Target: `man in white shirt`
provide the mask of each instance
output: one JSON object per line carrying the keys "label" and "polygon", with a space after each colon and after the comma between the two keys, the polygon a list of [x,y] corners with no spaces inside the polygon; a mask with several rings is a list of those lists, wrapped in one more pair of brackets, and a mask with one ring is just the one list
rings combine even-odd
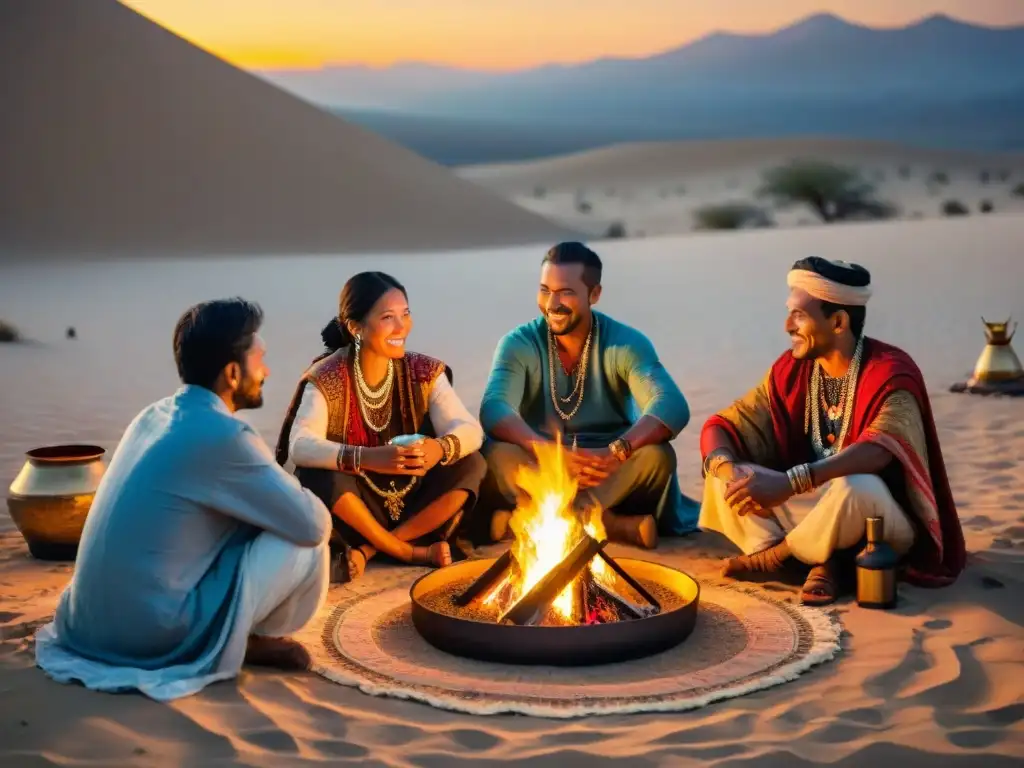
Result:
{"label": "man in white shirt", "polygon": [[268,374],[263,340],[257,334],[263,318],[259,307],[240,299],[207,302],[191,308],[180,318],[174,334],[175,358],[183,386],[178,392],[145,408],[126,429],[98,490],[83,531],[74,576],[61,598],[53,622],[40,629],[36,637],[36,663],[58,682],[80,681],[88,688],[110,692],[135,689],[159,701],[193,694],[208,684],[237,675],[243,662],[296,670],[309,668],[309,653],[289,636],[313,618],[327,595],[330,515],[323,503],[277,464],[266,443],[234,412],[262,406],[262,384]]}

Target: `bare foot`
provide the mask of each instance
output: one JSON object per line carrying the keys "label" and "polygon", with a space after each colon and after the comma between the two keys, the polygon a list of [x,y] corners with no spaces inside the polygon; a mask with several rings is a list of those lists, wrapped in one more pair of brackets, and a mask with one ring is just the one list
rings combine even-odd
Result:
{"label": "bare foot", "polygon": [[357,579],[362,576],[368,563],[368,559],[366,554],[361,548],[355,547],[348,550],[348,569],[350,581]]}
{"label": "bare foot", "polygon": [[645,549],[653,549],[657,547],[658,541],[657,521],[650,515],[640,515],[632,516],[618,515],[608,510],[603,517],[604,525],[609,539]]}
{"label": "bare foot", "polygon": [[244,663],[248,665],[271,667],[287,671],[306,671],[310,669],[312,661],[309,653],[301,643],[290,638],[251,635],[248,640]]}
{"label": "bare foot", "polygon": [[786,561],[790,556],[788,544],[785,540],[778,544],[752,554],[739,556],[728,559],[724,564],[722,574],[727,577],[738,577],[743,575],[759,573],[775,573],[783,569]]}
{"label": "bare foot", "polygon": [[443,567],[452,564],[452,558],[449,544],[445,541],[440,541],[430,545],[429,547],[413,547],[413,553],[412,562],[417,564],[430,565],[437,567]]}
{"label": "bare foot", "polygon": [[505,510],[498,510],[493,513],[490,524],[490,534],[493,542],[499,542],[508,539],[512,539],[512,534],[509,525],[513,512]]}

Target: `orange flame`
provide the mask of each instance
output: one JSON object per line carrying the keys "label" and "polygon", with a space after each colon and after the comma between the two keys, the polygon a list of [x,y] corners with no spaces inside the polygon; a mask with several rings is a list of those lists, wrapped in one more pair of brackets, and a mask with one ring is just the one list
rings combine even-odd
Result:
{"label": "orange flame", "polygon": [[[511,552],[519,573],[506,577],[485,599],[485,604],[492,604],[511,579],[511,590],[505,592],[510,606],[533,588],[545,575],[559,564],[586,534],[598,540],[604,540],[606,536],[599,504],[583,509],[576,501],[578,483],[571,471],[567,452],[559,440],[553,444],[535,445],[536,465],[520,465],[515,480],[527,497],[513,513],[509,524],[514,536]],[[576,605],[574,589],[569,583],[552,603],[552,609],[563,621],[571,623],[581,620],[582,606]],[[595,557],[588,566],[595,579],[610,585],[614,577],[604,561]]]}

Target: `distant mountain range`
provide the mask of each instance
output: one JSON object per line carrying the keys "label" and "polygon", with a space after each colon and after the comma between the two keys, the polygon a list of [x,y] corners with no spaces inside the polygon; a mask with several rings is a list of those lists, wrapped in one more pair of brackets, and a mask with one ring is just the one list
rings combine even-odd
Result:
{"label": "distant mountain range", "polygon": [[339,110],[370,127],[385,124],[398,131],[400,119],[391,112],[502,124],[509,130],[529,135],[542,125],[567,137],[552,143],[561,146],[583,127],[578,143],[587,144],[590,128],[597,130],[589,145],[626,140],[830,133],[907,141],[919,127],[926,143],[993,149],[1020,148],[1024,138],[1024,26],[995,28],[972,25],[939,14],[902,28],[884,29],[862,26],[822,13],[767,35],[714,33],[679,48],[645,58],[607,58],[576,65],[550,65],[514,72],[497,73],[406,63],[383,69],[342,66],[313,71],[261,72],[261,76],[312,101]]}

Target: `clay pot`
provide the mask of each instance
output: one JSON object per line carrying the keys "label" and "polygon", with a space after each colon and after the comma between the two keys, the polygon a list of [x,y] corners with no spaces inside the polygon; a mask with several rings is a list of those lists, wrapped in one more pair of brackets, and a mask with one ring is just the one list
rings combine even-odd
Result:
{"label": "clay pot", "polygon": [[44,560],[71,561],[75,559],[85,521],[106,468],[103,462],[105,449],[92,445],[57,445],[37,448],[26,452],[27,461],[9,488],[7,503],[10,515],[26,542],[33,557]]}

